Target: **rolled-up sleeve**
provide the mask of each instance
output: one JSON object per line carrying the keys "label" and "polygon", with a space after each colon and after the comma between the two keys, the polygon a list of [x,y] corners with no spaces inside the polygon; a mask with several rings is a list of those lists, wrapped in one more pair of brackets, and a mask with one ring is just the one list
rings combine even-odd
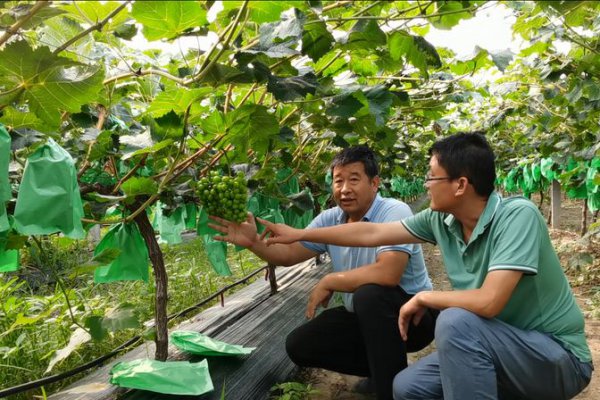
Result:
{"label": "rolled-up sleeve", "polygon": [[418,213],[411,217],[402,220],[401,222],[408,231],[414,236],[426,242],[437,244],[432,227],[433,211],[429,208]]}

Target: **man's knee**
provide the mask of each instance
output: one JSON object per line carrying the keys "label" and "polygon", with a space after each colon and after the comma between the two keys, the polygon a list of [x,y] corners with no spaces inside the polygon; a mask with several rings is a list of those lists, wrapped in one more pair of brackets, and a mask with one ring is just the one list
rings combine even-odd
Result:
{"label": "man's knee", "polygon": [[401,400],[422,399],[423,397],[421,392],[423,388],[418,386],[417,381],[414,376],[410,372],[410,370],[405,370],[397,374],[396,375],[393,381],[393,398],[396,400]]}
{"label": "man's knee", "polygon": [[395,400],[406,399],[410,399],[412,394],[412,384],[411,379],[406,379],[402,373],[398,373],[395,377],[393,381],[393,397]]}
{"label": "man's knee", "polygon": [[353,294],[353,303],[354,309],[357,314],[364,312],[371,313],[377,310],[374,306],[377,306],[382,298],[385,297],[386,288],[377,284],[366,284],[359,287]]}
{"label": "man's knee", "polygon": [[458,339],[459,340],[465,337],[472,337],[475,328],[482,318],[475,314],[462,308],[453,307],[443,310],[438,316],[435,329],[435,339],[438,349],[443,350],[444,346]]}
{"label": "man's knee", "polygon": [[306,348],[305,350],[306,341],[297,328],[286,337],[285,347],[289,358],[296,364],[303,367],[306,363],[306,361],[303,356],[306,354]]}

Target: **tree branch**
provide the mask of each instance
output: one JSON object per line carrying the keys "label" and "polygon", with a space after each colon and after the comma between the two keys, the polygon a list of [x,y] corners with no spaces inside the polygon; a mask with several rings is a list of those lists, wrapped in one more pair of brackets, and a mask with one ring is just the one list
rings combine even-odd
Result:
{"label": "tree branch", "polygon": [[105,85],[124,79],[131,77],[139,77],[149,75],[159,75],[169,79],[183,86],[187,86],[187,84],[184,80],[174,76],[164,71],[151,68],[146,70],[140,70],[132,72],[129,72],[111,77],[104,80],[103,83]]}
{"label": "tree branch", "polygon": [[[206,58],[198,74],[187,80],[183,84],[187,86],[192,83],[196,82],[203,78],[217,61],[218,61],[221,56],[229,47],[230,42],[238,26],[240,20],[247,7],[249,0],[245,0],[236,17],[229,32],[225,41],[216,56],[209,60],[211,61],[207,63],[205,62],[210,58],[208,57]],[[239,28],[243,28],[243,23]]]}
{"label": "tree branch", "polygon": [[127,172],[127,174],[120,179],[117,183],[112,191],[112,194],[116,194],[120,188],[122,184],[126,181],[132,176],[133,176],[136,171],[145,164],[148,154],[146,153],[141,157],[139,161],[131,170]]}
{"label": "tree branch", "polygon": [[[93,140],[89,143],[85,159],[77,175],[78,180],[90,166],[89,159],[90,153],[91,155],[91,150],[96,140]],[[96,125],[96,129],[101,130],[108,114],[108,110],[102,105],[98,105],[98,120]]]}
{"label": "tree branch", "polygon": [[22,18],[6,29],[5,33],[0,38],[0,47],[11,37],[18,32],[19,29],[28,21],[40,10],[45,7],[51,4],[51,2],[47,0],[38,0],[35,4]]}
{"label": "tree branch", "polygon": [[61,52],[80,39],[84,37],[89,33],[95,30],[101,31],[105,24],[109,22],[110,20],[130,3],[130,0],[126,0],[108,15],[106,18],[85,30],[76,35],[69,40],[65,43],[54,50],[52,54],[57,54]]}
{"label": "tree branch", "polygon": [[[424,15],[417,15],[408,17],[376,16],[361,16],[345,17],[331,18],[327,19],[327,22],[340,22],[360,20],[372,20],[395,21],[409,20],[420,19],[428,19],[448,15],[460,13],[467,12],[475,11],[479,9],[477,6],[471,6],[471,7],[460,9],[462,10],[454,10],[432,14]],[[321,20],[314,20],[312,21],[307,21],[305,25],[321,22]],[[401,10],[402,12],[407,11],[405,10]]]}

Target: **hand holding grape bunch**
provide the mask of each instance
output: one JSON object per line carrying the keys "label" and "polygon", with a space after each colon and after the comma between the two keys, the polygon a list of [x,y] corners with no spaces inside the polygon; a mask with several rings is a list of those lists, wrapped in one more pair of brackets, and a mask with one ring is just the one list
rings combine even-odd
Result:
{"label": "hand holding grape bunch", "polygon": [[198,187],[198,194],[202,204],[209,215],[218,216],[228,220],[240,223],[246,220],[247,212],[247,184],[243,173],[239,172],[236,177],[225,176],[221,177],[217,171],[211,171],[207,177],[203,177],[199,182]]}

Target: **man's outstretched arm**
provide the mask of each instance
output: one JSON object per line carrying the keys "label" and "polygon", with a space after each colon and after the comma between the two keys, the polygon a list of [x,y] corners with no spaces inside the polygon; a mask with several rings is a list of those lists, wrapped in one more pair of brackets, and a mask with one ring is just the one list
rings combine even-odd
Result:
{"label": "man's outstretched arm", "polygon": [[299,243],[281,244],[270,246],[260,239],[257,233],[257,228],[252,214],[248,213],[247,220],[240,224],[217,217],[211,216],[210,218],[216,223],[209,223],[210,227],[218,231],[223,235],[213,237],[217,240],[223,241],[245,247],[262,259],[272,264],[280,266],[290,266],[309,259],[316,256],[318,253],[308,249]]}
{"label": "man's outstretched arm", "polygon": [[266,240],[267,245],[282,244],[287,244],[299,241],[306,241],[331,244],[340,246],[361,247],[375,247],[384,245],[388,245],[412,243],[419,243],[423,241],[414,236],[406,229],[402,223],[398,222],[381,223],[359,222],[328,227],[308,229],[296,229],[283,224],[277,224],[261,219],[257,220],[266,227],[260,238]]}

